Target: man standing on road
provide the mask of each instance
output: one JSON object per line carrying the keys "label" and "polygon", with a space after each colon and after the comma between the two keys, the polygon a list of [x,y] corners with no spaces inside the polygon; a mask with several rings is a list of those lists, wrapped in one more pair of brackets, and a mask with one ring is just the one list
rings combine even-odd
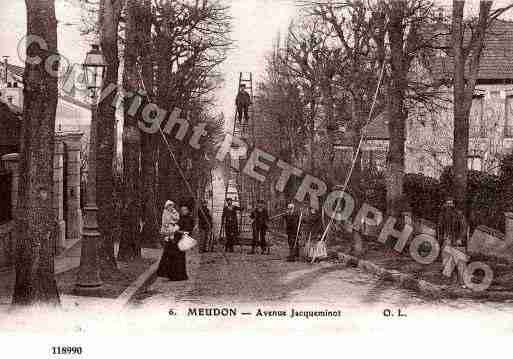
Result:
{"label": "man standing on road", "polygon": [[227,205],[223,209],[221,221],[221,225],[224,226],[226,239],[225,250],[227,252],[234,252],[234,248],[233,248],[239,234],[237,215],[237,211],[241,211],[241,208],[237,206],[234,206],[231,197],[226,200]]}
{"label": "man standing on road", "polygon": [[293,263],[299,256],[299,241],[298,237],[299,233],[299,216],[295,210],[294,203],[289,203],[287,212],[285,215],[285,223],[286,231],[288,239],[289,251],[289,255],[286,260]]}
{"label": "man standing on road", "polygon": [[211,233],[212,227],[212,217],[208,208],[205,200],[203,200],[199,209],[198,214],[200,234],[200,241],[199,252],[202,253],[206,252],[208,250],[207,247]]}
{"label": "man standing on road", "polygon": [[315,209],[311,208],[308,216],[304,220],[305,224],[304,228],[305,240],[305,249],[307,253],[304,254],[308,257],[310,255],[309,251],[317,245],[318,241],[321,237],[323,232],[323,226],[322,217],[320,213]]}
{"label": "man standing on road", "polygon": [[257,204],[257,208],[251,213],[250,218],[253,219],[253,240],[252,249],[250,254],[255,254],[255,247],[260,244],[262,254],[269,254],[269,250],[267,248],[266,240],[265,238],[267,230],[267,224],[269,219],[267,209],[266,209],[262,200],[259,200]]}
{"label": "man standing on road", "polygon": [[444,249],[448,246],[458,249],[459,251],[466,252],[467,232],[467,223],[464,214],[455,207],[453,198],[448,197],[439,214],[437,228],[437,235],[441,250],[442,255],[441,256],[444,267],[445,267],[446,261],[450,259],[450,256]]}
{"label": "man standing on road", "polygon": [[448,197],[440,212],[438,219],[438,227],[437,229],[438,239],[442,248],[448,245],[453,246],[465,246],[466,244],[467,226],[465,218],[462,212],[455,207],[453,198]]}

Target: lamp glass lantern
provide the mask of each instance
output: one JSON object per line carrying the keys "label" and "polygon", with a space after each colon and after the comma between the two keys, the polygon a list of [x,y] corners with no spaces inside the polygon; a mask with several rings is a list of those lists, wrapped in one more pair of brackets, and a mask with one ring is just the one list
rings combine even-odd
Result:
{"label": "lamp glass lantern", "polygon": [[101,88],[105,72],[106,62],[104,57],[99,47],[97,44],[93,44],[91,50],[87,54],[83,65],[87,87],[87,88],[93,91]]}

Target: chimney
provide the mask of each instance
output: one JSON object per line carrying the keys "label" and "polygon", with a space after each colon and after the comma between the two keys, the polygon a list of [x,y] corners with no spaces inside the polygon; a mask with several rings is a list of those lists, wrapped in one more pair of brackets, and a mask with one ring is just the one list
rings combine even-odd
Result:
{"label": "chimney", "polygon": [[4,80],[5,84],[7,84],[8,78],[8,60],[9,56],[3,56],[4,60]]}

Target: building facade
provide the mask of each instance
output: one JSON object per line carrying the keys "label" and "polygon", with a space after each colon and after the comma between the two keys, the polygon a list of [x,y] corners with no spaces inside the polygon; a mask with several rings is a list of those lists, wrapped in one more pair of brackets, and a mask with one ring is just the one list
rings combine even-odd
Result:
{"label": "building facade", "polygon": [[[57,247],[65,248],[76,242],[81,236],[82,219],[81,208],[81,181],[83,173],[84,164],[82,160],[82,153],[87,146],[91,114],[89,105],[64,94],[59,94],[56,117],[54,165],[54,182],[53,195],[55,215],[58,226]],[[22,116],[23,100],[23,68],[5,63],[0,68],[0,154],[2,171],[9,174],[10,192],[6,198],[10,198],[10,203],[1,203],[2,212],[10,211],[13,219],[16,211],[18,194],[20,137],[23,120]],[[14,238],[12,234],[13,223],[5,220],[0,225],[0,268],[12,265],[14,256]]]}
{"label": "building facade", "polygon": [[[470,136],[468,162],[469,168],[494,174],[498,173],[501,158],[513,150],[513,22],[497,20],[487,33],[470,114]],[[406,171],[412,173],[421,173],[428,176],[438,178],[445,167],[452,164],[453,125],[453,100],[452,87],[443,88],[439,104],[439,109],[431,113],[419,113],[411,111],[407,124],[407,132],[405,164]],[[450,58],[440,53],[436,61],[435,76],[449,78],[452,67]]]}

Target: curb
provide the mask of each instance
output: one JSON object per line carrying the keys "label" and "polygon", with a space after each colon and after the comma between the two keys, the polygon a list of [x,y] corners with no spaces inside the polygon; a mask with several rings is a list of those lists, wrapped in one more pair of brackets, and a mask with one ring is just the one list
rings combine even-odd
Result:
{"label": "curb", "polygon": [[434,298],[438,298],[443,296],[451,298],[466,298],[477,299],[500,300],[513,300],[513,292],[487,291],[478,292],[468,289],[451,287],[444,285],[437,285],[422,279],[417,278],[413,275],[402,273],[396,270],[392,270],[386,269],[373,263],[342,252],[337,252],[338,260],[347,266],[353,266],[374,274],[385,280],[388,280],[397,283],[400,287],[416,291],[426,296]]}
{"label": "curb", "polygon": [[138,290],[147,284],[155,280],[157,271],[159,264],[158,260],[153,264],[144,272],[133,282],[115,299],[115,304],[120,307],[125,307],[130,301],[134,297]]}

